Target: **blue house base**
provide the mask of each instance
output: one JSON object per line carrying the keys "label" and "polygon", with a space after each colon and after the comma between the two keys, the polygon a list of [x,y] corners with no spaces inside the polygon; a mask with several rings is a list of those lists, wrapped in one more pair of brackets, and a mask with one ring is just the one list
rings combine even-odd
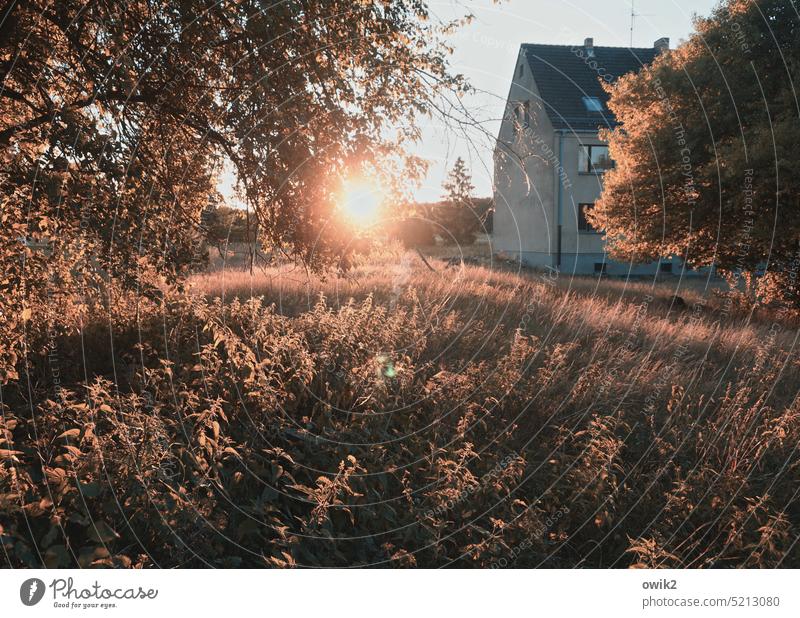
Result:
{"label": "blue house base", "polygon": [[[554,269],[565,275],[597,275],[602,274],[619,277],[634,276],[653,276],[657,274],[671,274],[680,275],[683,268],[682,260],[677,258],[644,264],[639,264],[613,261],[608,259],[605,253],[562,253],[560,267],[557,263],[557,256],[551,253],[539,252],[504,252],[504,255],[514,257],[526,266],[543,269]],[[682,275],[687,276],[703,275],[702,271],[695,271],[687,269]]]}

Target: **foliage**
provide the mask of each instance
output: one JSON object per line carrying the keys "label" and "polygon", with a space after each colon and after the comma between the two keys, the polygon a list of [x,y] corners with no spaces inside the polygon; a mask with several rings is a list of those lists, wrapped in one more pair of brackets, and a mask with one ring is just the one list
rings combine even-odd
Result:
{"label": "foliage", "polygon": [[414,179],[422,162],[403,154],[402,144],[418,135],[413,120],[431,111],[430,97],[464,89],[463,79],[449,75],[441,33],[453,25],[432,20],[424,0],[353,3],[349,0],[308,0],[303,2],[138,0],[116,4],[97,0],[5,2],[0,25],[0,142],[3,163],[0,167],[0,266],[4,274],[0,296],[0,377],[12,375],[27,311],[50,293],[75,293],[111,276],[136,288],[143,270],[155,270],[172,280],[185,275],[202,258],[201,212],[217,203],[216,174],[227,166],[235,170],[240,192],[255,214],[266,241],[318,268],[335,261],[340,266],[348,239],[346,230],[328,220],[341,177],[353,168],[378,167],[383,175]]}
{"label": "foliage", "polygon": [[788,0],[724,0],[708,18],[696,20],[696,32],[676,50],[660,56],[650,68],[621,78],[611,89],[610,107],[622,125],[605,135],[617,168],[605,174],[603,195],[589,216],[595,229],[605,229],[612,257],[642,261],[679,254],[691,267],[714,265],[731,273],[753,273],[765,265],[781,284],[769,290],[797,302],[796,278],[800,231],[800,178],[794,169],[800,124],[794,87],[800,66],[800,48],[797,44],[799,23],[795,5]]}
{"label": "foliage", "polygon": [[[640,303],[650,285],[572,281],[568,293],[547,282],[470,267],[444,277],[419,266],[400,282],[388,262],[357,266],[347,279],[297,282],[297,276],[273,269],[242,287],[265,296],[223,301],[202,291],[225,283],[222,276],[198,278],[193,293],[165,288],[164,296],[148,300],[113,289],[114,305],[99,302],[80,314],[41,308],[31,314],[26,380],[3,386],[0,444],[0,542],[6,562],[15,566],[221,567],[380,566],[568,567],[799,566],[800,411],[796,397],[797,361],[789,354],[795,332],[774,333],[770,319],[749,325],[712,307],[676,313],[664,302]],[[68,323],[84,323],[81,334]]]}
{"label": "foliage", "polygon": [[436,221],[440,227],[439,233],[444,239],[447,244],[468,245],[474,243],[476,235],[481,228],[482,220],[481,215],[476,210],[473,195],[474,188],[470,175],[462,158],[458,157],[443,186],[445,193],[444,201],[440,204],[435,213]]}
{"label": "foliage", "polygon": [[438,236],[444,245],[466,245],[474,243],[476,235],[481,232],[488,234],[492,232],[493,214],[493,198],[471,198],[468,206],[454,208],[449,200],[430,203],[418,203],[403,205],[397,208],[398,217],[387,225],[389,238],[400,241],[407,248],[430,246],[436,244]]}
{"label": "foliage", "polygon": [[257,221],[253,220],[245,210],[221,205],[211,210],[206,211],[203,222],[205,229],[206,240],[216,246],[223,246],[228,243],[258,243],[258,226]]}
{"label": "foliage", "polygon": [[470,175],[462,158],[458,157],[453,167],[443,184],[443,188],[446,193],[446,199],[454,205],[467,207],[470,205],[474,188]]}
{"label": "foliage", "polygon": [[417,204],[403,207],[399,209],[402,214],[387,225],[389,238],[399,241],[408,248],[431,246],[436,244],[436,226],[431,217],[431,205],[423,204]]}

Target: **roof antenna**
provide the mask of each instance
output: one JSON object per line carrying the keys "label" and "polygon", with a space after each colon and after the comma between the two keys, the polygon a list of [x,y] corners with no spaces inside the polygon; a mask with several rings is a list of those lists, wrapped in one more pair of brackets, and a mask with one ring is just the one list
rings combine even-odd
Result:
{"label": "roof antenna", "polygon": [[630,47],[633,48],[634,33],[635,19],[638,17],[643,17],[652,16],[652,14],[642,14],[635,11],[634,0],[631,0],[631,10],[630,17],[631,15],[630,38]]}

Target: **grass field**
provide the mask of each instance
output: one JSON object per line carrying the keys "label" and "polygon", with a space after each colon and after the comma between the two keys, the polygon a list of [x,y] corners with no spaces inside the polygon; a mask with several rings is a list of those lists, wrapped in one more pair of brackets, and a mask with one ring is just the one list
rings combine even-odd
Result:
{"label": "grass field", "polygon": [[[85,380],[82,371],[62,369],[62,411],[56,414],[45,361],[32,362],[33,394],[4,392],[5,445],[18,464],[0,480],[3,504],[13,515],[3,522],[4,547],[12,562],[55,565],[188,566],[344,566],[621,567],[800,566],[800,503],[797,328],[784,314],[756,313],[705,290],[702,282],[573,279],[471,266],[451,267],[432,256],[432,273],[413,252],[395,252],[362,262],[344,277],[315,277],[294,266],[217,272],[193,276],[187,291],[169,291],[164,299],[131,299],[97,315],[83,337],[84,355],[109,359]],[[66,355],[77,343],[66,336],[57,345]]]}

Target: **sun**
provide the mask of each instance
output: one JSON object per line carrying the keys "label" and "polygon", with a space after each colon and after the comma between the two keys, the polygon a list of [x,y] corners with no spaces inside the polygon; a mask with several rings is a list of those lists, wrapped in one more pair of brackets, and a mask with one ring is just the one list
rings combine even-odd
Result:
{"label": "sun", "polygon": [[386,196],[385,191],[377,181],[362,177],[349,179],[344,181],[339,202],[343,216],[352,224],[361,227],[368,227],[377,223],[380,218],[381,212]]}

